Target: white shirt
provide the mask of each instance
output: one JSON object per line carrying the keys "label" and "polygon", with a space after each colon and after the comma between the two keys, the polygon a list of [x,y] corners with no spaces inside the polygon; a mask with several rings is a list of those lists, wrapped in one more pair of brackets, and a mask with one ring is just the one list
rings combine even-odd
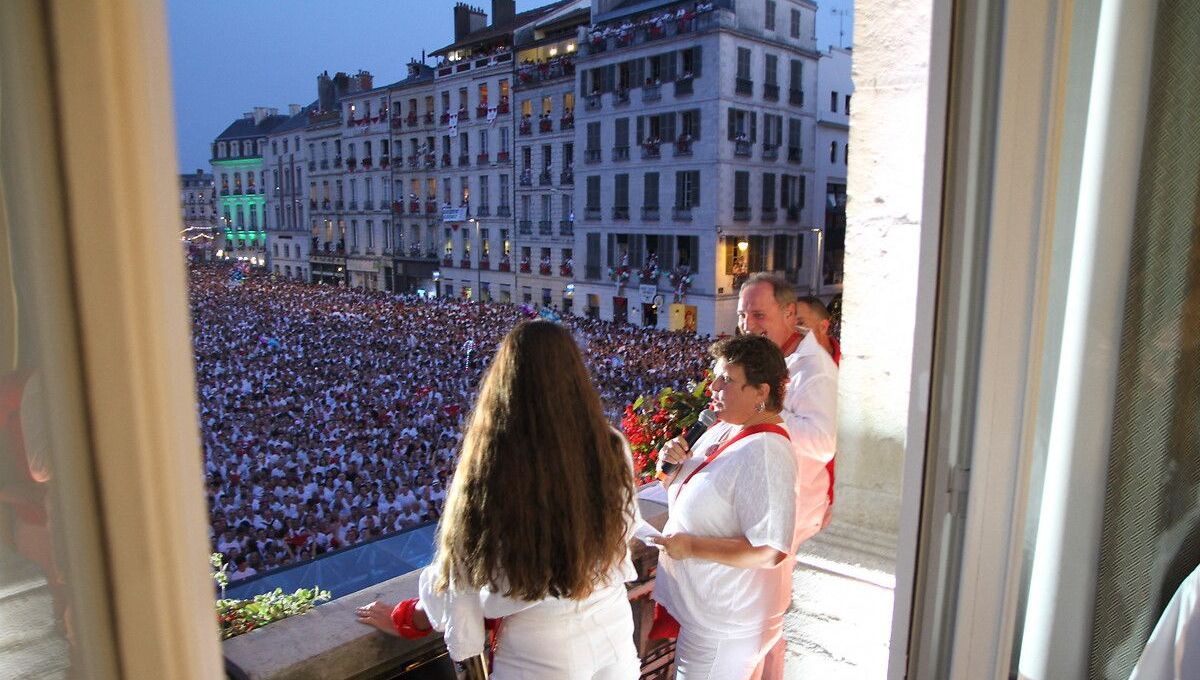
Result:
{"label": "white shirt", "polygon": [[[791,556],[798,545],[795,518],[797,480],[795,458],[787,439],[772,433],[756,433],[734,443],[684,485],[683,481],[697,469],[715,444],[730,434],[734,426],[721,422],[708,430],[693,447],[694,457],[685,461],[667,491],[669,515],[662,534],[682,533],[719,538],[745,537],[754,547],[769,546]],[[683,626],[713,639],[756,635],[780,624],[791,600],[792,557],[770,568],[744,569],[700,559],[673,560],[665,552],[660,554],[654,596]]]}
{"label": "white shirt", "polygon": [[810,332],[785,360],[790,377],[781,414],[791,435],[793,451],[796,457],[798,489],[797,518],[798,544],[817,534],[824,525],[829,505],[830,477],[826,466],[835,456],[837,427],[837,391],[838,369],[832,358],[817,341],[815,334]]}
{"label": "white shirt", "polygon": [[1130,680],[1146,680],[1195,678],[1200,672],[1200,567],[1196,568],[1181,584],[1165,609],[1151,635],[1137,665],[1130,676]]}

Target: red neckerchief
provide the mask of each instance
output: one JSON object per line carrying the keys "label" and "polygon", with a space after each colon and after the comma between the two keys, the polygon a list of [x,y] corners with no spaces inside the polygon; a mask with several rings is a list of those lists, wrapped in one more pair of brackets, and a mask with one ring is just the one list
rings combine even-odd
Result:
{"label": "red neckerchief", "polygon": [[798,347],[803,338],[803,336],[798,332],[794,332],[784,343],[780,348],[782,353],[785,358],[794,352]]}
{"label": "red neckerchief", "polygon": [[790,437],[785,429],[778,424],[768,423],[744,428],[734,437],[720,444],[718,448],[707,456],[704,461],[685,478],[680,485],[680,491],[676,494],[681,493],[683,487],[698,473],[713,461],[725,450],[734,443],[748,436],[762,432],[772,432],[784,437],[790,441]]}

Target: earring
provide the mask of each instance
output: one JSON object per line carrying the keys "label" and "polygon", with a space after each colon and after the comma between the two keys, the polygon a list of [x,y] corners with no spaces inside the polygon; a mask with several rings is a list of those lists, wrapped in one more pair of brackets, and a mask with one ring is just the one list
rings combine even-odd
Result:
{"label": "earring", "polygon": [[763,412],[765,409],[765,403],[761,402],[760,402],[755,406],[755,411],[759,413]]}

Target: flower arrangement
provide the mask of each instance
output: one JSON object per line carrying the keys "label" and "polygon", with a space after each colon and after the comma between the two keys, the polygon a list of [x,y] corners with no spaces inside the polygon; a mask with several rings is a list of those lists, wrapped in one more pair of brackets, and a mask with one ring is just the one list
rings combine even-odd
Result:
{"label": "flower arrangement", "polygon": [[659,278],[660,272],[657,255],[652,252],[648,257],[644,265],[641,270],[639,275],[641,283],[646,284],[656,283],[657,279]]}
{"label": "flower arrangement", "polygon": [[669,279],[674,291],[674,301],[679,302],[683,301],[692,283],[693,278],[690,271],[690,267],[686,265],[679,265],[670,273]]}
{"label": "flower arrangement", "polygon": [[608,275],[611,280],[623,284],[629,281],[631,274],[631,268],[627,265],[621,265],[616,268],[610,267],[608,269]]}
{"label": "flower arrangement", "polygon": [[698,382],[689,382],[685,390],[666,388],[654,396],[641,395],[632,403],[627,405],[620,423],[621,429],[629,442],[633,456],[636,484],[651,483],[655,478],[658,451],[666,442],[684,432],[697,421],[699,414],[708,404],[711,375],[707,375]]}
{"label": "flower arrangement", "polygon": [[331,592],[316,587],[309,589],[297,589],[293,594],[285,594],[280,587],[269,593],[257,595],[252,599],[228,599],[223,596],[228,583],[227,567],[220,553],[212,553],[210,560],[213,570],[212,575],[221,591],[221,597],[216,601],[215,606],[221,638],[225,640],[288,617],[305,613],[321,602],[331,599]]}

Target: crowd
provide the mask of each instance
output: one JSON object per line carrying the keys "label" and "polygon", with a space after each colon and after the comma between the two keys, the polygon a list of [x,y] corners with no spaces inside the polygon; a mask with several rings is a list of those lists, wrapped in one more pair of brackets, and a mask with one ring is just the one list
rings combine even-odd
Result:
{"label": "crowd", "polygon": [[[194,267],[190,273],[190,297],[200,416],[213,545],[233,566],[232,578],[241,578],[438,519],[476,386],[499,341],[525,314],[515,305],[420,300],[414,297],[303,284],[253,274],[235,285],[227,267]],[[563,320],[583,350],[610,420],[616,424],[624,405],[639,395],[682,385],[703,375],[707,363],[705,338],[569,316]]]}

